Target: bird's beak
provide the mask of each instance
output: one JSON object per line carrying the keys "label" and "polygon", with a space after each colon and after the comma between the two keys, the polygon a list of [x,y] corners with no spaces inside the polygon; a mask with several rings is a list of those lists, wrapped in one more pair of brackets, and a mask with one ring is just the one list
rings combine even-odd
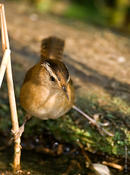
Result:
{"label": "bird's beak", "polygon": [[69,97],[67,92],[67,88],[64,86],[62,86],[62,88],[68,100],[69,100]]}

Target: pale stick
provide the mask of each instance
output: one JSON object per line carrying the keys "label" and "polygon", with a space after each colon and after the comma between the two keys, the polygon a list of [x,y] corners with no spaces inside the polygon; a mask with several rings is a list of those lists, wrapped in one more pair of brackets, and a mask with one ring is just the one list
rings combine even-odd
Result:
{"label": "pale stick", "polygon": [[[10,53],[7,58],[6,56],[7,62],[6,74],[7,80],[8,92],[10,108],[11,114],[12,128],[14,133],[17,133],[19,131],[19,127],[17,111],[16,106],[15,96],[13,82],[12,72],[11,63],[11,58]],[[2,48],[4,53],[6,50],[10,50],[9,43],[8,35],[7,30],[5,15],[4,9],[4,5],[2,4],[0,4],[1,12],[1,28],[2,44]],[[14,136],[14,143],[15,141],[14,148],[14,160],[13,169],[15,172],[19,170],[20,170],[20,166],[21,148],[21,144],[20,146],[21,139]]]}
{"label": "pale stick", "polygon": [[10,56],[10,50],[8,49],[6,49],[3,56],[0,68],[0,89],[1,87],[4,76],[7,65],[8,61],[8,57]]}

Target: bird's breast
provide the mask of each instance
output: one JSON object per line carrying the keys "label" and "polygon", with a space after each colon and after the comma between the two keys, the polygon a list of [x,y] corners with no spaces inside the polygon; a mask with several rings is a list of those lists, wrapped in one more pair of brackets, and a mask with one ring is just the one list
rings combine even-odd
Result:
{"label": "bird's breast", "polygon": [[56,89],[50,89],[47,87],[41,87],[43,86],[36,87],[33,84],[30,88],[30,85],[26,84],[25,83],[21,89],[20,98],[20,99],[22,107],[30,114],[41,119],[45,120],[50,118],[55,119],[61,116],[67,112],[72,106],[73,102],[73,98],[71,94],[71,88],[70,90],[69,101],[62,90]]}

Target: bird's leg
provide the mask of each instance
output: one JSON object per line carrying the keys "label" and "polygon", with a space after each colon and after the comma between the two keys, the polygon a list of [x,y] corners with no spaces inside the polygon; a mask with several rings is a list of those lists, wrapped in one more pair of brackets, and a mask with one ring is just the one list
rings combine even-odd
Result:
{"label": "bird's leg", "polygon": [[26,113],[25,118],[22,125],[19,127],[19,130],[16,134],[12,129],[12,132],[15,138],[20,138],[22,135],[24,131],[25,125],[26,124],[28,120],[30,120],[32,116],[31,117],[28,113],[27,115]]}
{"label": "bird's leg", "polygon": [[81,114],[91,122],[91,124],[92,124],[97,127],[97,128],[102,136],[103,134],[104,133],[110,136],[113,136],[113,134],[107,131],[103,128],[102,127],[102,126],[106,126],[108,124],[106,123],[102,123],[98,122],[94,119],[89,116],[77,107],[78,106],[73,105],[73,107],[71,107]]}

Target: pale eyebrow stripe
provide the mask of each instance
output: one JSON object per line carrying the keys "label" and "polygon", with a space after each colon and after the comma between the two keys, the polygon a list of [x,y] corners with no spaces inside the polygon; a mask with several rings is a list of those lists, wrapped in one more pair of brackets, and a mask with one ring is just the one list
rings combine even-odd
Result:
{"label": "pale eyebrow stripe", "polygon": [[70,74],[67,80],[67,83],[69,83],[70,79]]}
{"label": "pale eyebrow stripe", "polygon": [[59,81],[56,75],[52,70],[50,66],[47,64],[42,64],[40,65],[44,66],[51,76],[52,76],[58,81]]}

